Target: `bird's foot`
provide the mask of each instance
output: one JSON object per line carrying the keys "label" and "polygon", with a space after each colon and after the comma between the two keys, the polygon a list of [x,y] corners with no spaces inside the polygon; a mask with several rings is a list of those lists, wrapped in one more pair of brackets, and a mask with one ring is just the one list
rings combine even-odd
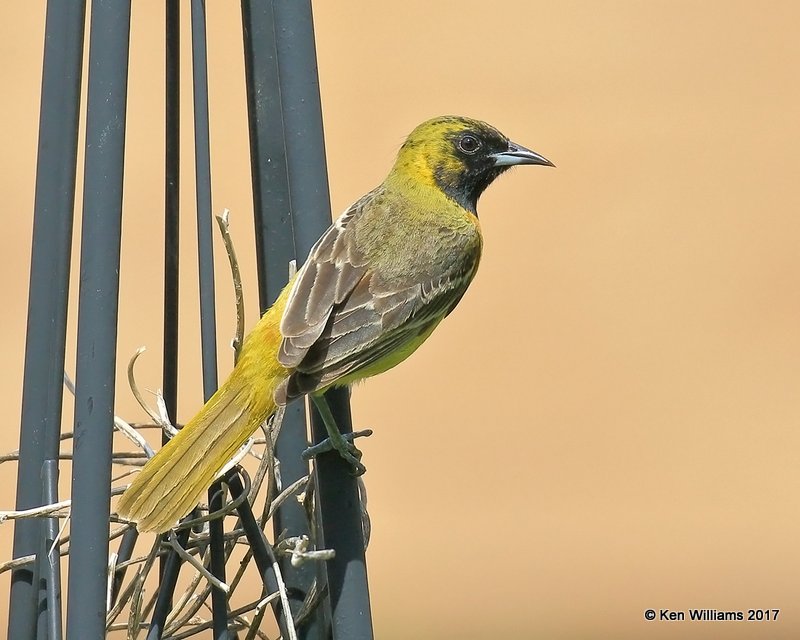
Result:
{"label": "bird's foot", "polygon": [[343,434],[338,433],[332,434],[324,440],[306,449],[301,455],[305,461],[327,452],[336,450],[342,458],[353,466],[353,475],[360,476],[366,472],[366,468],[360,461],[363,453],[353,444],[353,440],[358,437],[367,437],[372,435],[373,431],[370,428],[365,430]]}

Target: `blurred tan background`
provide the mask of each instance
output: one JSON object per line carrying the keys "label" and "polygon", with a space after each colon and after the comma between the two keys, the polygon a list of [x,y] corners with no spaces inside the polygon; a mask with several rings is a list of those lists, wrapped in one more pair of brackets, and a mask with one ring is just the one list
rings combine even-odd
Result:
{"label": "blurred tan background", "polygon": [[[800,144],[799,5],[793,2],[541,2],[537,1],[364,3],[316,2],[315,17],[332,200],[336,214],[382,179],[405,135],[420,121],[445,112],[482,118],[556,162],[558,169],[518,169],[490,189],[479,206],[487,245],[480,273],[460,307],[421,350],[403,366],[356,389],[353,400],[355,422],[377,432],[364,444],[373,533],[368,559],[376,635],[380,638],[793,638],[799,636],[800,514],[800,333],[798,148]],[[163,176],[163,8],[159,2],[135,2],[133,14],[118,373],[139,344],[151,348],[140,361],[139,380],[150,389],[160,387]],[[42,1],[4,8],[0,41],[0,78],[5,96],[0,107],[3,283],[0,397],[6,416],[0,449],[16,449],[18,438],[44,16]],[[239,5],[219,2],[208,4],[214,210],[229,207],[245,277],[249,326],[257,314]],[[200,404],[194,214],[190,85],[183,90],[183,253],[180,420],[186,420]],[[647,608],[782,609],[777,622],[645,622]],[[217,254],[221,367],[227,371],[234,316],[227,264]],[[0,509],[13,507],[14,467],[0,466]],[[143,419],[126,386],[117,381],[118,414]],[[0,628],[5,628],[9,574],[0,575]],[[0,526],[0,554],[10,557],[11,522]],[[184,79],[189,81],[188,30],[183,33]],[[67,367],[74,367],[74,307]]]}

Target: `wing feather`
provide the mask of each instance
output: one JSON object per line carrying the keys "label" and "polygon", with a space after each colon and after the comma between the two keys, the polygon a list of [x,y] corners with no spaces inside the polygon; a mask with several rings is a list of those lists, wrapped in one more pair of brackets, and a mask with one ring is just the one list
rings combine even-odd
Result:
{"label": "wing feather", "polygon": [[330,227],[313,248],[290,293],[281,323],[283,339],[279,355],[281,365],[295,369],[289,379],[275,394],[280,405],[295,397],[325,387],[350,374],[370,366],[416,340],[440,321],[460,300],[476,270],[480,251],[479,241],[473,254],[467,253],[464,259],[446,264],[430,265],[411,276],[387,275],[368,268],[366,257],[356,245],[358,219],[367,207],[381,206],[374,201],[380,194],[378,189],[356,203]]}
{"label": "wing feather", "polygon": [[308,350],[318,339],[324,330],[335,305],[341,303],[364,276],[366,270],[363,258],[346,231],[348,224],[358,213],[369,198],[370,193],[356,203],[332,225],[313,247],[308,258],[300,271],[287,301],[280,327],[281,333],[284,337],[278,356],[280,363],[287,368],[294,368],[300,363]]}

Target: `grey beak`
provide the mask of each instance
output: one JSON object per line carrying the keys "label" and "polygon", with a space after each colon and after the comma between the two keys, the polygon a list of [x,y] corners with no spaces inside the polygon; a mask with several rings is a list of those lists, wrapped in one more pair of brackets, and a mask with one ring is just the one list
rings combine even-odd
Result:
{"label": "grey beak", "polygon": [[541,165],[555,167],[553,163],[543,156],[533,151],[513,142],[509,141],[508,150],[492,154],[495,161],[495,166],[534,165]]}

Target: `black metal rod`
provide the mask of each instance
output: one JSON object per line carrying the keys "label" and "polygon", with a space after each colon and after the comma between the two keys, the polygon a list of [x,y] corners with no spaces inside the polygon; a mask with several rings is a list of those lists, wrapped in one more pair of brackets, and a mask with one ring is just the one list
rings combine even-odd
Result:
{"label": "black metal rod", "polygon": [[[191,5],[195,146],[198,240],[202,364],[204,397],[207,402],[218,387],[217,368],[215,309],[214,264],[212,227],[212,208],[208,79],[205,2],[201,0],[192,0]],[[209,522],[209,538],[212,573],[221,580],[225,581],[225,547],[223,521],[218,519]],[[215,640],[224,640],[228,637],[227,626],[227,597],[217,589],[212,589],[212,608],[214,635]],[[210,509],[221,508],[223,491],[221,482],[214,482],[208,492]]]}
{"label": "black metal rod", "polygon": [[[242,0],[243,25],[253,191],[260,306],[262,313],[274,302],[288,279],[288,265],[296,256],[292,211],[290,200],[274,27],[272,0]],[[281,461],[281,480],[287,485],[308,474],[308,465],[300,455],[307,446],[305,409],[300,402],[287,406],[275,453]],[[279,558],[280,566],[290,597],[290,605],[296,614],[317,575],[313,562],[294,568],[288,558]],[[310,535],[307,518],[301,505],[294,501],[286,501],[273,517],[273,530],[276,536],[285,530],[291,535]],[[306,640],[323,640],[320,624],[314,615],[298,632]]]}
{"label": "black metal rod", "polygon": [[[163,634],[165,622],[171,608],[172,598],[177,582],[182,560],[174,550],[168,554],[161,577],[157,599],[153,610],[153,614],[147,636],[147,640],[160,640]],[[177,537],[178,544],[185,548],[189,537],[189,529],[178,530]]]}
{"label": "black metal rod", "polygon": [[[274,21],[292,210],[303,215],[294,218],[297,255],[306,256],[312,245],[330,224],[331,216],[312,14],[310,0],[274,0]],[[343,461],[329,454],[317,460],[317,473],[323,524],[324,545],[335,550],[337,556],[326,564],[332,611],[333,637],[351,640],[367,640],[373,637],[360,516],[357,523],[352,518],[340,519],[339,513],[350,514],[359,503],[357,485]],[[340,431],[351,430],[347,391],[341,390],[327,395]],[[319,441],[324,430],[318,417],[313,413],[312,425],[315,441]]]}
{"label": "black metal rod", "polygon": [[[261,577],[263,595],[278,592],[278,582],[272,565],[276,560],[272,548],[267,541],[252,511],[250,503],[246,500],[242,500],[237,508],[241,526],[243,530],[257,568]],[[245,470],[238,466],[232,469],[226,474],[225,481],[230,491],[232,499],[237,500],[248,490],[249,482],[243,482],[242,477],[248,478]],[[289,637],[287,625],[282,606],[279,600],[273,600],[272,607],[280,628],[282,638]]]}
{"label": "black metal rod", "polygon": [[[272,594],[278,590],[278,584],[272,567],[273,557],[273,551],[263,534],[253,513],[249,502],[244,500],[237,509],[245,535],[247,539],[257,568],[262,577],[262,584]],[[225,477],[233,499],[239,498],[246,490],[239,474],[244,472],[240,468],[233,468]],[[283,638],[286,631],[282,629]]]}
{"label": "black metal rod", "polygon": [[201,332],[203,382],[204,397],[207,401],[218,387],[217,369],[214,268],[212,225],[212,208],[207,63],[205,0],[191,0],[192,51],[195,145],[198,251],[199,263]]}
{"label": "black metal rod", "polygon": [[[138,538],[138,533],[135,528],[131,528],[123,532],[117,553],[118,554],[117,565],[119,565],[130,560]],[[111,594],[111,606],[113,606],[119,594],[119,591],[127,571],[127,566],[116,570],[113,579]]]}
{"label": "black metal rod", "polygon": [[[180,24],[180,0],[166,0],[166,48],[165,65],[166,69],[165,128],[165,227],[164,266],[163,394],[168,415],[173,425],[177,424],[178,345],[179,341],[179,218],[180,130]],[[166,444],[166,435],[161,443]]]}
{"label": "black metal rod", "polygon": [[[59,528],[59,519],[55,517],[45,518],[43,523],[44,531],[40,553],[40,579],[44,579],[44,601],[40,601],[40,614],[38,628],[38,637],[43,640],[61,640],[62,634],[61,579],[59,546],[55,543],[58,538]],[[43,504],[52,504],[58,501],[58,478],[59,472],[57,460],[45,460],[42,469],[42,494]]]}
{"label": "black metal rod", "polygon": [[[177,425],[177,405],[179,326],[179,242],[180,232],[179,219],[180,132],[180,0],[167,0],[165,4],[165,215],[164,248],[164,307],[162,376],[163,394],[167,414],[172,425]],[[159,569],[162,574],[166,565],[166,556],[159,559]],[[166,433],[162,433],[162,446],[169,441]]]}
{"label": "black metal rod", "polygon": [[321,107],[311,4],[310,0],[273,0],[276,44],[290,191],[290,200],[293,211],[302,215],[301,219],[294,217],[294,234],[298,257],[303,261],[312,246],[331,223],[331,215]]}
{"label": "black metal rod", "polygon": [[71,533],[68,592],[67,636],[73,640],[105,637],[105,625],[112,447],[123,179],[130,13],[130,0],[93,0],[91,14],[88,95],[78,325]]}
{"label": "black metal rod", "polygon": [[286,283],[288,276],[288,265],[296,256],[289,192],[289,186],[274,28],[272,0],[242,0],[244,48],[250,143],[251,171],[252,176],[260,305],[262,314],[273,303]]}
{"label": "black metal rod", "polygon": [[[21,510],[40,506],[42,497],[39,479],[44,459],[58,459],[62,404],[67,308],[73,223],[85,14],[85,0],[55,0],[47,3],[36,179],[32,249],[22,404],[16,508]],[[9,605],[8,638],[32,638],[35,634],[37,615],[37,586],[34,582],[34,571],[32,565],[12,572]],[[37,553],[42,523],[33,518],[15,521],[14,532],[13,557],[20,557]]]}
{"label": "black metal rod", "polygon": [[[347,640],[373,637],[360,502],[357,481],[353,476],[350,464],[334,451],[316,457],[317,492],[321,512],[324,547],[335,549],[336,557],[326,563],[329,594],[331,600],[333,637]],[[336,420],[342,434],[352,432],[348,390],[336,389],[324,394]],[[313,405],[312,430],[315,442],[323,441],[327,436],[326,428]]]}
{"label": "black metal rod", "polygon": [[[226,578],[226,561],[224,531],[224,519],[220,517],[209,521],[209,569],[214,576],[224,583]],[[213,635],[214,640],[228,640],[228,617],[227,594],[213,586],[211,590]],[[214,482],[209,491],[209,513],[223,509],[225,493],[221,482]]]}

